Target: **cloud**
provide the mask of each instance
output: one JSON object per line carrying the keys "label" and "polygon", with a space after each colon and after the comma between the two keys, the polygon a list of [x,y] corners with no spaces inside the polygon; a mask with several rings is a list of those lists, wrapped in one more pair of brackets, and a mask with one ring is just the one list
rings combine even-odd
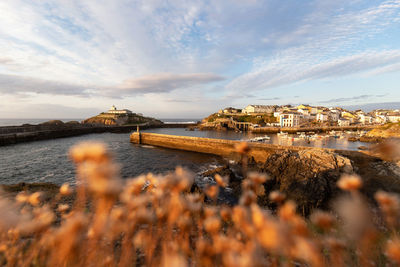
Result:
{"label": "cloud", "polygon": [[[371,51],[353,55],[339,57],[320,63],[312,63],[295,58],[287,57],[277,58],[263,65],[248,73],[242,75],[232,81],[226,86],[228,90],[240,90],[243,88],[252,88],[252,90],[259,90],[272,88],[304,81],[314,80],[346,76],[374,69],[377,69],[395,64],[400,61],[400,50],[390,50],[388,51]],[[297,63],[293,62],[296,59]]]}
{"label": "cloud", "polygon": [[400,12],[400,0],[382,2],[376,5],[362,6],[355,2],[337,1],[328,4],[316,2],[311,11],[305,14],[299,21],[289,18],[289,23],[297,23],[297,27],[291,24],[291,28],[281,31],[272,32],[268,38],[270,46],[274,47],[274,51],[269,51],[264,55],[260,54],[253,58],[252,69],[233,79],[226,87],[226,91],[249,89],[254,91],[263,90],[296,83],[328,78],[336,78],[369,71],[369,75],[374,75],[399,70],[400,56],[400,50],[394,46],[386,43],[382,46],[373,43],[373,47],[369,44],[373,39],[379,43],[380,34],[386,33],[386,38],[392,34],[389,30],[400,22],[396,20]]}
{"label": "cloud", "polygon": [[0,93],[7,94],[35,93],[38,94],[63,95],[88,96],[91,89],[87,87],[78,85],[61,82],[40,79],[15,75],[0,74]]}
{"label": "cloud", "polygon": [[[104,110],[96,108],[86,108],[63,105],[60,105],[44,103],[40,103],[38,104],[19,104],[13,105],[13,108],[5,107],[0,106],[0,111],[5,118],[16,118],[20,117],[25,118],[33,118],[58,119],[62,118],[75,119],[84,119],[98,114]],[[29,109],[29,113],[25,112]]]}
{"label": "cloud", "polygon": [[0,64],[2,64],[6,65],[12,63],[13,61],[11,58],[7,57],[0,57]]}
{"label": "cloud", "polygon": [[382,97],[387,96],[387,94],[373,95],[369,95],[363,94],[365,95],[353,96],[354,97],[340,98],[331,99],[323,101],[319,102],[321,103],[330,103],[345,102],[357,100],[363,100],[368,99],[374,97]]}
{"label": "cloud", "polygon": [[[208,97],[228,103],[236,101],[244,102],[264,96],[266,101],[271,98],[267,91],[285,85],[289,95],[299,94],[297,83],[305,83],[312,90],[318,80],[347,77],[352,85],[363,79],[395,72],[394,77],[400,69],[400,52],[397,40],[399,26],[400,0],[366,1],[293,1],[260,0],[244,1],[237,0],[207,1],[183,0],[171,1],[149,0],[126,1],[122,0],[96,2],[75,0],[63,1],[36,1],[15,0],[0,2],[0,75],[0,93],[30,95],[29,93],[51,94],[59,97],[60,103],[65,95],[90,97],[92,102],[98,105],[113,98],[124,98],[128,101],[147,95],[144,105],[160,111],[160,105],[152,106],[154,96],[159,95],[157,104],[164,103],[163,112],[173,107],[182,110],[191,104],[184,103],[190,94],[194,99],[203,93],[206,98],[199,98],[196,109],[210,108]],[[387,79],[388,86],[396,96],[396,79]],[[367,90],[353,94],[374,94],[372,87]],[[338,94],[345,95],[345,89],[338,88]],[[182,97],[182,88],[187,96]]]}
{"label": "cloud", "polygon": [[210,73],[189,73],[185,74],[163,73],[156,73],[158,74],[149,75],[131,79],[125,80],[118,88],[121,93],[130,95],[134,94],[143,93],[164,93],[172,91],[176,89],[189,88],[198,85],[210,83],[225,80],[222,76]]}
{"label": "cloud", "polygon": [[279,100],[283,98],[279,97],[274,97],[272,98],[260,98],[257,100],[263,100],[267,101],[274,100]]}
{"label": "cloud", "polygon": [[192,73],[184,74],[162,73],[151,75],[126,80],[117,86],[107,86],[83,85],[40,79],[29,77],[5,74],[0,74],[0,93],[7,94],[35,93],[38,94],[63,95],[88,96],[106,96],[114,98],[120,98],[131,95],[157,93],[165,93],[184,88],[189,89],[191,87],[224,80],[222,76],[209,73]]}
{"label": "cloud", "polygon": [[195,100],[181,99],[166,99],[167,102],[178,103],[191,103],[195,102]]}
{"label": "cloud", "polygon": [[356,110],[361,109],[364,111],[369,112],[376,109],[400,109],[400,102],[380,102],[376,103],[370,103],[354,105],[346,105],[342,107],[351,110]]}

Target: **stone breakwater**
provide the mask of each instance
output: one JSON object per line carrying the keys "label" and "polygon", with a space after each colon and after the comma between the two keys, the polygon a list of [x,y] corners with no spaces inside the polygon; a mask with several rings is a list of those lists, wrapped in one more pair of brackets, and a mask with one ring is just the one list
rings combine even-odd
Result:
{"label": "stone breakwater", "polygon": [[[130,139],[131,143],[157,146],[162,147],[211,154],[234,159],[237,157],[236,148],[242,141],[238,141],[219,139],[206,138],[182,136],[148,133],[138,133],[136,132],[131,134]],[[254,159],[255,162],[264,162],[266,158],[277,152],[290,150],[291,151],[299,151],[306,150],[334,152],[344,155],[356,154],[360,154],[360,152],[352,151],[323,148],[319,148],[299,146],[284,146],[272,144],[250,143],[248,145],[250,148],[249,157]]]}
{"label": "stone breakwater", "polygon": [[[0,146],[9,145],[23,142],[27,142],[43,140],[60,138],[76,136],[95,133],[104,133],[108,132],[113,133],[128,133],[137,129],[137,125],[121,126],[90,125],[87,124],[79,124],[75,125],[41,125],[19,126],[10,126],[0,127]],[[140,129],[159,128],[184,128],[194,125],[192,124],[163,124],[161,125],[140,125]]]}

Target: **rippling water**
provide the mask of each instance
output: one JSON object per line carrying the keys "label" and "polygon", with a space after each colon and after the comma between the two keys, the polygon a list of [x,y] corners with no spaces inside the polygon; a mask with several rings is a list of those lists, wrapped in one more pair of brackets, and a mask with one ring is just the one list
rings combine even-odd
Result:
{"label": "rippling water", "polygon": [[[68,152],[71,146],[83,141],[96,140],[106,143],[114,155],[117,162],[121,164],[122,177],[127,178],[150,172],[161,173],[172,170],[177,166],[183,166],[197,173],[222,164],[223,160],[219,157],[205,154],[146,146],[134,145],[129,142],[129,134],[119,134],[106,133],[102,134],[95,134],[50,140],[32,142],[0,147],[0,184],[8,184],[22,182],[49,182],[60,184],[67,182],[73,183],[75,174],[73,164],[68,158]],[[261,134],[209,131],[189,131],[180,128],[176,129],[161,128],[145,130],[145,132],[149,132],[180,135],[237,140],[250,139]],[[349,149],[353,150],[364,144],[359,142],[349,142],[344,139],[334,139],[320,140],[309,144],[304,141],[294,141],[290,138],[282,140],[271,134],[271,143],[286,145],[300,145]]]}
{"label": "rippling water", "polygon": [[101,141],[107,144],[109,148],[115,156],[116,161],[121,164],[121,171],[124,178],[136,176],[146,172],[161,173],[168,171],[174,170],[176,166],[183,166],[195,172],[204,171],[214,165],[219,165],[223,162],[219,157],[196,153],[145,146],[140,146],[129,143],[129,134],[117,134],[106,133],[102,134],[93,134],[82,136],[58,139],[24,143],[8,146],[0,147],[0,184],[7,184],[23,182],[49,182],[60,184],[67,182],[73,183],[75,174],[74,167],[68,156],[68,152],[71,146],[82,141],[93,140]]}

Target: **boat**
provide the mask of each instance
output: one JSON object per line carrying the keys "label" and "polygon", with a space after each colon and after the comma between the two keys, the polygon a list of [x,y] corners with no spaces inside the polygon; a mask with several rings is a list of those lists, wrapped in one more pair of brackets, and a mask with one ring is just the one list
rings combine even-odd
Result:
{"label": "boat", "polygon": [[298,138],[303,139],[307,139],[308,137],[305,132],[301,132],[299,136],[298,137]]}
{"label": "boat", "polygon": [[270,140],[270,137],[266,135],[267,136],[261,136],[257,137],[247,140],[249,142],[266,142]]}
{"label": "boat", "polygon": [[287,138],[288,137],[288,133],[286,132],[281,132],[277,133],[277,136],[283,138]]}

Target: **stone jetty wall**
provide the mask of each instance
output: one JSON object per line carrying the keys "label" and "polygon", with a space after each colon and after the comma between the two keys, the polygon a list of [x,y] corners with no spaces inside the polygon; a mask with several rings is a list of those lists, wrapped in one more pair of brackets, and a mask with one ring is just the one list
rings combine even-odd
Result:
{"label": "stone jetty wall", "polygon": [[[137,125],[123,126],[117,126],[85,125],[80,124],[76,125],[41,125],[19,126],[8,126],[0,127],[0,146],[9,145],[24,142],[52,139],[82,135],[96,133],[103,133],[107,132],[116,133],[128,133],[137,129]],[[165,124],[157,126],[147,125],[140,125],[140,129],[157,128],[183,128],[195,125],[193,124]]]}
{"label": "stone jetty wall", "polygon": [[[148,133],[138,133],[136,132],[131,134],[130,139],[131,143],[157,146],[162,147],[196,152],[212,154],[230,158],[235,158],[237,155],[235,147],[243,141],[238,141],[219,139],[206,138],[182,136]],[[253,157],[256,162],[263,162],[269,156],[277,152],[287,150],[295,151],[304,150],[320,150],[336,152],[341,152],[341,154],[348,154],[352,151],[344,151],[332,149],[295,146],[283,146],[271,144],[252,143],[248,143],[249,147],[251,148],[249,156]]]}

